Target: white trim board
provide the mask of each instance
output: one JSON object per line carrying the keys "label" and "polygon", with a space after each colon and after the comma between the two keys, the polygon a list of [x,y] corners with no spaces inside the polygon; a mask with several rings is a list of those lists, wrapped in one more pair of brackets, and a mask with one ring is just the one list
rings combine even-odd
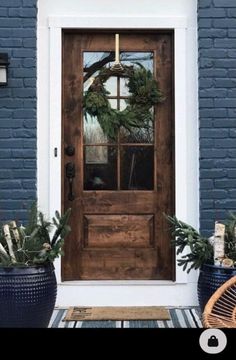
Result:
{"label": "white trim board", "polygon": [[[61,208],[61,72],[62,66],[61,61],[62,29],[71,28],[83,29],[94,28],[109,29],[113,28],[126,29],[174,29],[175,49],[174,53],[175,61],[175,164],[176,171],[175,175],[176,181],[175,189],[176,197],[176,215],[184,221],[189,222],[194,226],[198,227],[198,162],[197,88],[193,90],[193,101],[187,98],[189,83],[188,76],[192,70],[197,79],[197,65],[192,61],[196,69],[188,69],[187,57],[190,50],[187,46],[187,36],[192,38],[195,43],[195,58],[197,64],[197,43],[195,29],[188,29],[186,17],[131,17],[95,17],[81,16],[77,17],[55,16],[48,18],[48,29],[38,27],[38,91],[39,95],[43,93],[45,85],[43,78],[43,71],[39,61],[44,61],[44,37],[50,33],[49,50],[49,100],[47,104],[44,96],[38,98],[38,167],[42,172],[38,177],[38,192],[39,204],[52,216],[55,210]],[[178,289],[178,284],[186,284],[190,281],[196,281],[196,274],[189,278],[176,264],[176,282],[150,281],[114,281],[112,287],[126,289],[135,286],[136,292],[145,285],[158,286],[159,292],[165,291],[167,299],[175,287],[176,293],[182,289],[183,285]],[[60,294],[72,292],[77,288],[80,294],[83,287],[88,290],[89,284],[93,289],[97,289],[97,284],[101,292],[102,287],[111,286],[111,282],[100,281],[86,282],[81,281],[73,282],[61,282],[60,265],[60,258],[55,264],[57,277],[60,288]],[[46,155],[44,145],[45,131],[49,131],[49,178],[48,191],[42,191],[42,183],[46,181],[43,176],[43,169]],[[42,117],[46,115],[45,107],[49,112],[49,129],[45,124],[41,126]],[[54,157],[54,148],[58,148],[58,156]],[[62,298],[58,301],[65,305]],[[127,297],[127,305],[131,305]],[[186,115],[191,113],[191,118]],[[195,304],[193,299],[191,305]]]}
{"label": "white trim board", "polygon": [[53,16],[48,18],[48,24],[49,28],[68,28],[89,29],[111,29],[115,28],[130,29],[168,29],[187,28],[187,17],[168,17],[140,16],[105,16],[101,17],[95,16],[83,16],[77,17],[67,16],[63,17]]}

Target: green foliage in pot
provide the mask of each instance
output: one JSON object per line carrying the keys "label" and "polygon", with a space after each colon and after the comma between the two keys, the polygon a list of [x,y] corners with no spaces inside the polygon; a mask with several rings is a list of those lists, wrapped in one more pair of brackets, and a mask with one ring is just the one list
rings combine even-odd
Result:
{"label": "green foliage in pot", "polygon": [[[172,233],[172,244],[177,247],[177,255],[182,253],[186,250],[190,250],[187,252],[178,260],[178,265],[183,267],[183,270],[187,270],[188,274],[192,269],[198,269],[204,264],[214,264],[214,249],[211,240],[203,236],[194,228],[190,225],[180,220],[175,216],[165,216],[171,225]],[[231,259],[234,262],[236,262],[236,216],[231,213],[229,218],[225,222],[225,258]]]}
{"label": "green foliage in pot", "polygon": [[72,209],[68,209],[62,216],[57,210],[55,213],[55,217],[52,218],[52,222],[46,219],[42,212],[38,211],[36,202],[31,207],[27,224],[24,226],[18,226],[15,221],[12,221],[7,224],[2,225],[0,231],[0,266],[29,266],[49,263],[54,261],[55,258],[63,254],[63,249],[64,240],[71,230],[68,224],[69,217]]}

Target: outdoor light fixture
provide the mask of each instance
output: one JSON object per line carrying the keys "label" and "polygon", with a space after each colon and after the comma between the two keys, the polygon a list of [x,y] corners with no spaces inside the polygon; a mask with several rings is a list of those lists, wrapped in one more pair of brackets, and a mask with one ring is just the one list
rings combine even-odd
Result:
{"label": "outdoor light fixture", "polygon": [[6,53],[0,53],[0,86],[3,86],[7,85],[8,81],[8,67],[9,63],[8,58],[8,54]]}

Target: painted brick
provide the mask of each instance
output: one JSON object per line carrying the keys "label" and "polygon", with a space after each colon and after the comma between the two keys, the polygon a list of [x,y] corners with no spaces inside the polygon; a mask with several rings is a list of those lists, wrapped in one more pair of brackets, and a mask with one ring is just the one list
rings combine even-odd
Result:
{"label": "painted brick", "polygon": [[225,89],[220,89],[210,88],[212,89],[208,89],[200,90],[199,93],[200,97],[207,98],[223,98],[227,96],[227,90]]}
{"label": "painted brick", "polygon": [[232,50],[228,50],[228,57],[231,57],[235,59],[236,57],[236,49]]}
{"label": "painted brick", "polygon": [[19,109],[15,110],[13,114],[13,118],[24,119],[28,119],[35,118],[36,114],[36,112],[34,108],[27,109],[25,108],[23,109]]}
{"label": "painted brick", "polygon": [[236,158],[236,148],[228,150],[228,157],[232,158]]}
{"label": "painted brick", "polygon": [[[0,159],[9,158],[10,158],[12,154],[11,151],[12,150],[1,150],[0,155]],[[2,130],[1,131],[2,133]]]}
{"label": "painted brick", "polygon": [[[11,30],[11,34],[8,36],[17,37],[23,38],[28,37],[26,38],[31,37],[36,37],[36,30],[28,27],[28,28],[13,29]],[[24,21],[25,24],[26,20],[26,18]]]}
{"label": "painted brick", "polygon": [[35,98],[36,96],[36,89],[34,88],[29,88],[31,89],[27,88],[21,89],[16,88],[12,90],[13,97],[14,96],[20,98]]}
{"label": "painted brick", "polygon": [[214,8],[212,7],[208,9],[199,9],[198,14],[199,17],[202,18],[221,18],[225,17],[226,13],[225,9],[221,8]]}
{"label": "painted brick", "polygon": [[[0,39],[0,46],[3,47],[21,47],[22,45],[22,39],[16,38],[14,39],[8,38],[6,39]],[[11,65],[12,67],[12,64]]]}
{"label": "painted brick", "polygon": [[227,28],[225,29],[232,28],[236,28],[236,24],[235,19],[230,18],[227,18],[223,19],[214,19],[213,22],[213,27],[216,28]]}
{"label": "painted brick", "polygon": [[23,180],[22,183],[23,188],[26,189],[36,189],[36,185],[35,182],[34,182],[30,180]]}
{"label": "painted brick", "polygon": [[23,67],[29,67],[31,68],[36,66],[36,59],[34,58],[25,58],[27,59],[23,59]]}
{"label": "painted brick", "polygon": [[26,7],[32,7],[36,8],[36,4],[35,0],[23,0],[23,6]]}
{"label": "painted brick", "polygon": [[229,190],[229,193],[230,197],[235,198],[236,198],[236,189],[231,189],[233,190]]}
{"label": "painted brick", "polygon": [[207,148],[212,148],[214,145],[214,140],[212,139],[206,138],[208,139],[201,139],[200,137],[200,145],[206,149]]}
{"label": "painted brick", "polygon": [[2,7],[10,8],[11,7],[17,7],[22,6],[22,1],[20,0],[1,0],[1,3],[0,3]]}
{"label": "painted brick", "polygon": [[236,176],[236,170],[229,169],[228,172],[228,178],[234,178],[235,180]]}
{"label": "painted brick", "polygon": [[213,44],[213,39],[205,38],[206,39],[202,39],[201,44],[201,48],[211,48]]}
{"label": "painted brick", "polygon": [[[213,60],[209,58],[200,58],[199,60],[200,68],[212,68],[214,64]],[[201,40],[204,41],[204,40],[205,39]]]}
{"label": "painted brick", "polygon": [[229,133],[230,135],[230,137],[236,137],[236,129],[230,129]]}
{"label": "painted brick", "polygon": [[17,58],[32,58],[34,55],[34,50],[28,49],[17,49],[15,50],[14,48],[13,52],[13,56]]}
{"label": "painted brick", "polygon": [[227,108],[234,108],[236,105],[236,98],[227,98],[223,99],[215,99],[214,101],[215,107],[224,108],[222,107]]}
{"label": "painted brick", "polygon": [[212,2],[212,0],[199,0],[198,5],[199,8],[206,8],[210,7],[210,6]]}
{"label": "painted brick", "polygon": [[235,141],[235,139],[218,139],[215,143],[215,148],[232,148],[236,146]]}
{"label": "painted brick", "polygon": [[203,147],[200,153],[200,159],[209,158],[225,158],[227,155],[227,150],[223,149],[209,149],[205,147],[204,149]]}
{"label": "painted brick", "polygon": [[228,191],[226,190],[219,190],[214,189],[210,190],[201,190],[201,198],[206,199],[223,199],[227,198],[228,194]]}
{"label": "painted brick", "polygon": [[200,171],[200,178],[205,179],[215,179],[224,178],[227,174],[226,170],[220,169],[209,169],[207,170],[205,169]]}
{"label": "painted brick", "polygon": [[0,17],[6,17],[8,15],[8,11],[7,8],[0,8]]}
{"label": "painted brick", "polygon": [[0,20],[1,24],[1,27],[6,28],[16,28],[21,27],[22,23],[21,19],[17,18],[3,18]]}
{"label": "painted brick", "polygon": [[12,17],[26,18],[28,17],[32,18],[36,17],[36,9],[34,8],[27,8],[29,9],[23,8],[10,8],[9,11],[9,16]]}
{"label": "painted brick", "polygon": [[200,18],[199,16],[198,24],[199,28],[212,28],[212,19],[210,18]]}
{"label": "painted brick", "polygon": [[[208,179],[206,180],[202,180],[200,184],[200,189],[204,189],[204,190],[208,189],[212,189],[214,186],[213,180],[212,179]],[[209,202],[209,200],[206,201]]]}
{"label": "painted brick", "polygon": [[227,30],[221,29],[200,29],[198,34],[202,41],[203,38],[223,38],[227,37]]}
{"label": "painted brick", "polygon": [[[218,49],[212,48],[213,49],[205,50],[200,50],[200,57],[212,58],[217,59],[215,58],[223,59],[221,58],[226,58],[228,53],[227,54],[227,50],[222,49]],[[201,43],[206,39],[203,39],[200,43],[200,47],[201,47]]]}
{"label": "painted brick", "polygon": [[23,46],[26,48],[36,48],[36,39],[34,38],[24,38],[23,41]]}
{"label": "painted brick", "polygon": [[236,208],[236,200],[217,200],[215,203],[216,206],[220,209],[229,209],[231,210]]}
{"label": "painted brick", "polygon": [[13,69],[13,73],[12,76],[14,76],[16,78],[28,78],[26,77],[34,78],[35,73],[35,69],[34,67],[28,68],[24,68],[23,67],[19,68]]}
{"label": "painted brick", "polygon": [[0,128],[21,128],[23,125],[23,120],[16,119],[12,120],[6,119],[8,120],[5,119],[1,120],[0,121]]}
{"label": "painted brick", "polygon": [[228,88],[235,87],[236,85],[236,77],[235,79],[231,78],[227,78],[219,79],[216,78],[214,82],[216,88],[217,87],[224,88]]}
{"label": "painted brick", "polygon": [[227,93],[227,95],[229,98],[236,97],[236,88],[234,87],[233,89],[229,89]]}
{"label": "painted brick", "polygon": [[213,99],[209,98],[211,99],[207,98],[200,98],[199,101],[199,106],[202,107],[212,108],[214,107],[214,103]]}
{"label": "painted brick", "polygon": [[232,17],[235,18],[236,16],[236,8],[230,8],[232,9],[227,9],[227,15],[228,17]]}
{"label": "painted brick", "polygon": [[30,158],[34,159],[36,156],[36,151],[31,149],[31,150],[22,149],[18,149],[14,150],[13,148],[12,153],[13,158],[25,158],[32,159]]}
{"label": "painted brick", "polygon": [[[201,128],[200,131],[200,137],[203,138],[224,138],[228,137],[229,133],[229,130],[227,129],[207,129]],[[18,131],[17,129],[16,131]]]}
{"label": "painted brick", "polygon": [[235,180],[233,179],[216,179],[214,183],[215,183],[215,187],[218,188],[230,189],[235,187]]}
{"label": "painted brick", "polygon": [[236,29],[229,29],[228,32],[228,37],[232,37],[236,38]]}
{"label": "painted brick", "polygon": [[215,7],[236,7],[236,5],[235,0],[213,0],[213,3]]}
{"label": "painted brick", "polygon": [[[233,109],[228,109],[228,117],[233,118],[236,118],[236,109],[235,108]],[[234,120],[235,123],[235,119]]]}
{"label": "painted brick", "polygon": [[7,52],[10,56],[9,78],[8,87],[0,89],[0,191],[0,220],[8,221],[15,218],[21,221],[27,218],[27,209],[32,201],[36,196],[36,86],[36,26],[37,0],[0,0],[0,44],[1,52]]}
{"label": "painted brick", "polygon": [[[223,77],[223,78],[227,77],[228,73],[229,72],[225,69],[217,69],[213,67],[212,69],[201,69],[201,75],[204,79],[206,77],[208,78]],[[215,66],[214,62],[212,62],[212,66]],[[200,79],[201,81],[201,78]]]}
{"label": "painted brick", "polygon": [[226,38],[222,39],[214,39],[214,46],[217,48],[230,48],[230,49],[235,47],[235,40],[231,38],[229,39]]}
{"label": "painted brick", "polygon": [[201,108],[199,112],[201,117],[207,117],[218,118],[222,118],[227,116],[227,110],[225,109],[209,109]]}
{"label": "painted brick", "polygon": [[18,138],[35,138],[36,136],[36,132],[35,130],[21,129],[16,129],[12,131],[12,133],[13,137]]}
{"label": "painted brick", "polygon": [[216,67],[227,68],[231,68],[235,67],[235,59],[219,59],[215,60],[215,65]]}
{"label": "painted brick", "polygon": [[[198,0],[198,31],[199,53],[199,113],[200,159],[200,227],[202,232],[206,235],[210,235],[214,226],[214,221],[219,219],[224,220],[228,215],[229,210],[236,212],[236,115],[236,44],[235,40],[236,36],[236,0],[214,0],[210,1]],[[208,99],[214,100],[214,108],[209,107],[213,105]],[[208,41],[213,39],[213,44]],[[224,17],[219,17],[224,13]],[[211,43],[211,47],[207,47]]]}
{"label": "painted brick", "polygon": [[199,81],[200,84],[199,85],[201,89],[204,88],[208,88],[212,87],[214,83],[213,84],[213,79],[209,78],[200,78]]}
{"label": "painted brick", "polygon": [[22,188],[22,184],[21,181],[17,180],[8,180],[7,182],[3,180],[0,180],[0,188],[1,190],[6,189],[18,189]]}

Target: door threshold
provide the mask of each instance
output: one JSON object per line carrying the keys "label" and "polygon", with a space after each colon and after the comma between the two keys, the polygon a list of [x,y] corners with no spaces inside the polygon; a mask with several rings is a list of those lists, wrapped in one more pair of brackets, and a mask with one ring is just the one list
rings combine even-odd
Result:
{"label": "door threshold", "polygon": [[142,285],[152,286],[153,285],[175,285],[180,283],[178,281],[178,283],[174,281],[170,280],[75,280],[73,281],[66,281],[58,283],[59,286],[111,286],[128,286],[133,285],[137,286]]}

